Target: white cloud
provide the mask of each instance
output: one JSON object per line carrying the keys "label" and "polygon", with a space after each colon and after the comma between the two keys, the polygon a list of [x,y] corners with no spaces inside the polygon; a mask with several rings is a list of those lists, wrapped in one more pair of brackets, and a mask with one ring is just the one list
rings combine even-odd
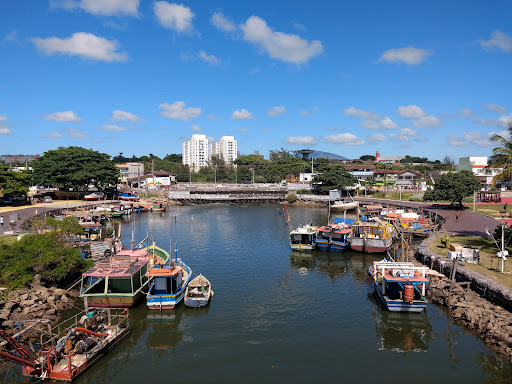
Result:
{"label": "white cloud", "polygon": [[141,120],[137,115],[127,112],[119,110],[114,110],[112,116],[109,120],[112,121],[125,121],[136,122],[140,120]]}
{"label": "white cloud", "polygon": [[243,133],[250,131],[246,128],[241,128],[237,131]]}
{"label": "white cloud", "polygon": [[315,138],[310,136],[296,137],[290,136],[285,139],[285,142],[289,144],[296,145],[314,145],[319,141]]}
{"label": "white cloud", "polygon": [[459,110],[460,115],[468,117],[470,117],[474,115],[474,113],[471,109],[467,108],[466,108]]}
{"label": "white cloud", "polygon": [[159,105],[159,109],[164,109],[160,113],[164,116],[174,119],[183,120],[187,121],[187,120],[198,117],[202,112],[201,108],[184,108],[185,104],[183,101],[178,101],[170,105],[167,103],[163,103]]}
{"label": "white cloud", "polygon": [[138,16],[138,12],[139,0],[81,0],[80,4],[80,8],[89,13],[96,15],[114,16],[129,15],[134,16]]}
{"label": "white cloud", "polygon": [[498,118],[498,126],[502,128],[508,128],[508,123],[512,122],[512,114],[507,116],[502,116]]}
{"label": "white cloud", "polygon": [[180,4],[169,3],[165,1],[156,1],[154,4],[154,12],[159,22],[163,27],[180,32],[191,32],[193,28],[192,20],[195,15],[190,9],[190,8]]}
{"label": "white cloud", "polygon": [[419,118],[427,116],[427,115],[419,106],[415,105],[411,105],[407,106],[399,106],[397,110],[398,114],[405,118]]}
{"label": "white cloud", "polygon": [[208,115],[207,118],[213,121],[219,121],[219,118],[215,117],[217,116],[212,115]]}
{"label": "white cloud", "polygon": [[252,114],[250,113],[245,109],[241,109],[240,111],[235,110],[232,115],[231,119],[234,120],[241,120],[252,119],[254,118]]}
{"label": "white cloud", "polygon": [[8,119],[7,118],[5,115],[0,115],[0,121],[4,121]]}
{"label": "white cloud", "polygon": [[417,120],[413,121],[413,125],[416,127],[438,127],[443,125],[443,124],[437,117],[430,115],[428,116],[422,117]]}
{"label": "white cloud", "polygon": [[307,110],[299,110],[299,113],[304,116],[307,116],[311,113]]}
{"label": "white cloud", "polygon": [[202,127],[201,129],[198,125],[193,125],[191,128],[191,130],[197,132],[202,131]]}
{"label": "white cloud", "polygon": [[277,116],[286,112],[286,108],[283,106],[274,106],[268,110],[268,115],[273,117],[276,116]]}
{"label": "white cloud", "polygon": [[452,135],[447,137],[450,146],[464,146],[467,144],[464,140],[460,139],[455,136]]}
{"label": "white cloud", "polygon": [[392,49],[385,51],[379,59],[379,61],[390,62],[402,62],[409,65],[417,65],[422,63],[428,56],[432,54],[432,51],[417,48],[410,46],[409,47],[397,49]]}
{"label": "white cloud", "polygon": [[490,40],[486,41],[481,41],[480,44],[483,49],[488,50],[492,50],[497,49],[501,50],[505,52],[512,52],[512,38],[506,34],[498,30],[493,32]]}
{"label": "white cloud", "polygon": [[420,133],[408,127],[405,127],[401,129],[399,133],[395,134],[390,134],[390,138],[396,139],[403,142],[408,142],[410,137],[413,136],[418,136],[419,134]]}
{"label": "white cloud", "polygon": [[368,142],[371,143],[383,142],[387,140],[386,136],[381,134],[372,134],[367,136]]}
{"label": "white cloud", "polygon": [[59,139],[63,138],[63,135],[58,132],[53,132],[44,136],[45,138],[54,139]]}
{"label": "white cloud", "polygon": [[63,122],[81,122],[82,120],[81,118],[76,115],[73,111],[65,111],[63,112],[57,112],[43,116],[43,119],[52,121]]}
{"label": "white cloud", "polygon": [[257,45],[266,51],[270,57],[291,63],[300,64],[306,63],[312,58],[322,53],[323,49],[322,43],[317,40],[309,42],[297,35],[287,34],[280,32],[276,32],[269,28],[266,21],[256,16],[250,16],[244,24],[241,24],[240,27],[244,33],[244,39]]}
{"label": "white cloud", "polygon": [[70,11],[74,10],[80,7],[78,0],[50,0],[50,8],[52,9],[57,8],[64,9]]}
{"label": "white cloud", "polygon": [[386,117],[380,121],[380,125],[383,130],[389,130],[398,128],[398,125],[389,118],[390,117]]}
{"label": "white cloud", "polygon": [[100,127],[101,130],[111,131],[115,131],[119,132],[126,131],[126,127],[116,125],[112,124],[105,124]]}
{"label": "white cloud", "polygon": [[375,121],[371,120],[365,120],[360,123],[361,128],[374,130],[378,130],[380,127],[379,123]]}
{"label": "white cloud", "polygon": [[474,123],[479,125],[491,127],[498,126],[498,120],[496,119],[488,119],[478,118],[474,118],[473,121]]}
{"label": "white cloud", "polygon": [[18,31],[14,30],[13,30],[2,39],[2,43],[5,43],[11,41],[16,41],[18,36]]}
{"label": "white cloud", "polygon": [[4,125],[0,124],[0,135],[4,135],[12,133],[11,132],[10,128]]}
{"label": "white cloud", "polygon": [[495,104],[485,104],[484,107],[487,111],[490,111],[495,112],[499,114],[503,114],[507,113],[507,109],[505,107]]}
{"label": "white cloud", "polygon": [[342,133],[344,134],[330,135],[324,137],[324,138],[327,142],[337,144],[352,146],[362,145],[365,144],[365,141],[350,133]]}
{"label": "white cloud", "polygon": [[70,137],[73,138],[87,138],[87,133],[83,132],[81,132],[73,128],[68,128],[67,131]]}
{"label": "white cloud", "polygon": [[206,54],[206,52],[202,50],[200,51],[199,52],[198,57],[208,63],[213,65],[217,65],[220,64],[220,60],[212,54],[210,55]]}
{"label": "white cloud", "polygon": [[42,53],[48,55],[58,53],[90,59],[108,62],[119,61],[124,61],[128,60],[128,55],[124,52],[116,52],[118,43],[114,40],[109,40],[90,33],[78,32],[67,38],[61,39],[56,37],[46,38],[33,38],[31,40]]}
{"label": "white cloud", "polygon": [[213,25],[218,29],[225,32],[230,32],[235,30],[236,28],[235,24],[229,19],[219,12],[215,12],[212,16],[210,20]]}
{"label": "white cloud", "polygon": [[465,132],[463,136],[465,140],[466,140],[475,144],[480,147],[487,147],[491,145],[491,142],[489,141],[491,134],[483,135],[479,132]]}
{"label": "white cloud", "polygon": [[379,114],[375,113],[371,111],[367,111],[359,109],[353,108],[355,107],[352,107],[344,109],[344,114],[352,116],[369,120],[379,120],[383,117]]}

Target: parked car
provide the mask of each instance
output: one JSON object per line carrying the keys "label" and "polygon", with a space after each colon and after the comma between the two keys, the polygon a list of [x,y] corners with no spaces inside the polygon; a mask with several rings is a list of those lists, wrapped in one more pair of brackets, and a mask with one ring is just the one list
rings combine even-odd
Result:
{"label": "parked car", "polygon": [[53,199],[49,196],[44,196],[43,201],[45,203],[52,203],[53,201]]}
{"label": "parked car", "polygon": [[220,184],[216,185],[216,188],[225,188],[229,187],[225,184]]}
{"label": "parked car", "polygon": [[9,196],[5,196],[1,198],[0,199],[0,204],[5,205],[9,205],[13,203],[13,199]]}

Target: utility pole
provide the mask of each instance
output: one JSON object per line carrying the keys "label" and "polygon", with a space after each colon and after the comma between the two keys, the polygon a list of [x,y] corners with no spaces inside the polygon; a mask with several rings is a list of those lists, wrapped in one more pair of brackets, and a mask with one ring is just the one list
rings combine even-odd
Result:
{"label": "utility pole", "polygon": [[249,168],[252,172],[252,183],[254,186],[254,168]]}

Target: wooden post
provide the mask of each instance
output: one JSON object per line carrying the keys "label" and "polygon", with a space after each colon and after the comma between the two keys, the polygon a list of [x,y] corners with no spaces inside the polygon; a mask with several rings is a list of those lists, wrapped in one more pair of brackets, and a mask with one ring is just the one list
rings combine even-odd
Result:
{"label": "wooden post", "polygon": [[451,273],[450,286],[449,292],[448,303],[449,311],[451,311],[451,301],[452,291],[455,279],[457,265],[457,261],[455,258],[453,261]]}

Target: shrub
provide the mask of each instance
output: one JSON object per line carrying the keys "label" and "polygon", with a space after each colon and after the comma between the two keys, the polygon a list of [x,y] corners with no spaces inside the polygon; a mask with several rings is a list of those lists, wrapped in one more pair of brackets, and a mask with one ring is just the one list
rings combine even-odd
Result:
{"label": "shrub", "polygon": [[297,194],[312,194],[312,191],[308,189],[299,189],[298,191],[297,189]]}
{"label": "shrub", "polygon": [[289,194],[288,196],[287,194],[286,200],[290,203],[292,203],[296,201],[297,199],[297,195],[293,194]]}

